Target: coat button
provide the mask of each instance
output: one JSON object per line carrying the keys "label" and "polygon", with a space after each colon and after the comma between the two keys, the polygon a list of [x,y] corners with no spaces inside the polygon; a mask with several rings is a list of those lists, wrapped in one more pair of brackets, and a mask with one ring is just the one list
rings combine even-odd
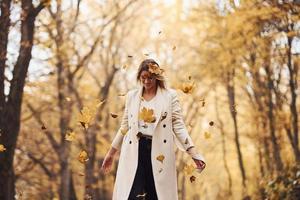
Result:
{"label": "coat button", "polygon": [[163,124],[163,127],[166,128],[166,124]]}
{"label": "coat button", "polygon": [[130,140],[129,143],[130,144],[133,142]]}
{"label": "coat button", "polygon": [[166,143],[167,142],[165,138],[164,143]]}

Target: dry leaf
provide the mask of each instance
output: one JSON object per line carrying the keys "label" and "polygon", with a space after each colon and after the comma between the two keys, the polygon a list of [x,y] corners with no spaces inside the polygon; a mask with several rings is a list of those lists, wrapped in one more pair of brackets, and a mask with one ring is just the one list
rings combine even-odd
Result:
{"label": "dry leaf", "polygon": [[79,121],[84,128],[87,129],[92,119],[92,114],[91,110],[87,107],[85,106],[80,112]]}
{"label": "dry leaf", "polygon": [[87,152],[85,150],[81,150],[81,151],[78,156],[78,158],[77,158],[79,162],[83,163],[83,164],[89,160]]}
{"label": "dry leaf", "polygon": [[149,72],[153,74],[160,75],[165,71],[161,69],[157,64],[153,63],[150,63],[148,64],[149,68]]}
{"label": "dry leaf", "polygon": [[188,144],[189,143],[188,138],[186,138],[185,143],[186,144]]}
{"label": "dry leaf", "polygon": [[117,118],[118,116],[118,114],[112,113],[110,113],[113,118]]}
{"label": "dry leaf", "polygon": [[194,165],[192,164],[188,165],[187,163],[184,167],[184,169],[183,169],[185,174],[187,175],[191,175],[194,171],[196,169]]}
{"label": "dry leaf", "polygon": [[121,129],[121,133],[122,135],[126,135],[128,131],[128,128],[123,128],[125,129]]}
{"label": "dry leaf", "polygon": [[172,50],[173,49],[174,52],[176,50],[176,46],[173,46]]}
{"label": "dry leaf", "polygon": [[156,119],[154,115],[154,110],[152,109],[148,109],[144,107],[143,107],[139,113],[139,119],[142,120],[147,123],[153,123],[157,120]]}
{"label": "dry leaf", "polygon": [[195,87],[195,83],[193,82],[185,82],[187,83],[183,83],[180,89],[185,93],[187,94],[191,94]]}
{"label": "dry leaf", "polygon": [[73,142],[71,141],[74,141],[76,139],[76,135],[75,132],[70,132],[66,134],[65,139],[65,140]]}
{"label": "dry leaf", "polygon": [[43,124],[41,128],[43,130],[45,130],[46,128]]}
{"label": "dry leaf", "polygon": [[0,152],[2,152],[6,150],[7,149],[3,146],[5,145],[0,144]]}
{"label": "dry leaf", "polygon": [[156,159],[161,162],[163,163],[163,161],[165,157],[164,155],[159,155],[159,157],[158,155]]}
{"label": "dry leaf", "polygon": [[211,133],[210,133],[206,131],[205,134],[204,132],[205,139],[209,139],[211,137]]}
{"label": "dry leaf", "polygon": [[191,176],[190,179],[190,181],[191,183],[195,181],[196,179],[196,177],[195,176]]}
{"label": "dry leaf", "polygon": [[70,102],[71,100],[71,98],[70,97],[66,97],[66,101]]}

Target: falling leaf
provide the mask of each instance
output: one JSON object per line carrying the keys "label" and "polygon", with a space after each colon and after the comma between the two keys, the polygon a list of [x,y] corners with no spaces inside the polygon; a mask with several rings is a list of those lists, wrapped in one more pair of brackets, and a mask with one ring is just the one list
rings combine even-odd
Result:
{"label": "falling leaf", "polygon": [[44,130],[46,129],[45,125],[42,125],[41,129]]}
{"label": "falling leaf", "polygon": [[139,119],[142,120],[147,123],[153,123],[157,120],[156,119],[154,115],[154,110],[152,109],[148,109],[144,107],[143,107],[139,113]]}
{"label": "falling leaf", "polygon": [[192,77],[190,76],[188,76],[188,80],[191,80]]}
{"label": "falling leaf", "polygon": [[161,34],[162,32],[163,31],[159,31],[158,34]]}
{"label": "falling leaf", "polygon": [[89,160],[87,152],[85,150],[81,150],[81,151],[78,156],[78,158],[77,158],[79,162],[83,163],[83,164]]}
{"label": "falling leaf", "polygon": [[149,72],[153,74],[160,75],[165,71],[159,67],[156,63],[150,63],[148,64],[149,68]]}
{"label": "falling leaf", "polygon": [[191,94],[195,87],[195,83],[193,82],[185,82],[187,83],[183,83],[180,89],[185,93],[187,94]]}
{"label": "falling leaf", "polygon": [[196,177],[195,176],[191,176],[190,178],[190,182],[193,183],[196,179]]}
{"label": "falling leaf", "polygon": [[147,53],[143,54],[146,56],[149,56],[149,54]]}
{"label": "falling leaf", "polygon": [[5,145],[0,144],[0,152],[2,152],[6,150],[7,149],[3,146]]}
{"label": "falling leaf", "polygon": [[127,65],[123,65],[122,68],[125,69],[127,68]]}
{"label": "falling leaf", "polygon": [[143,193],[145,194],[139,194],[136,196],[137,198],[141,197],[145,197],[147,193]]}
{"label": "falling leaf", "polygon": [[214,124],[213,120],[212,122],[211,120],[209,123],[210,126],[213,126]]}
{"label": "falling leaf", "polygon": [[100,101],[98,100],[96,104],[96,107],[99,108],[105,101],[106,100]]}
{"label": "falling leaf", "polygon": [[92,119],[92,114],[91,110],[87,107],[85,106],[80,112],[79,121],[84,128],[87,129]]}
{"label": "falling leaf", "polygon": [[173,46],[172,50],[175,51],[176,50],[176,46]]}
{"label": "falling leaf", "polygon": [[80,176],[84,176],[86,175],[82,172],[79,172],[78,175]]}
{"label": "falling leaf", "polygon": [[132,58],[133,56],[132,55],[128,55],[128,58]]}
{"label": "falling leaf", "polygon": [[125,93],[121,93],[117,95],[119,96],[122,97],[120,96],[125,96],[127,94]]}
{"label": "falling leaf", "polygon": [[209,139],[211,137],[211,133],[207,132],[204,133],[205,139]]}
{"label": "falling leaf", "polygon": [[123,128],[125,129],[121,129],[121,133],[122,135],[126,135],[128,131],[128,128]]}
{"label": "falling leaf", "polygon": [[116,118],[118,117],[118,114],[114,113],[110,113],[111,115],[111,117]]}
{"label": "falling leaf", "polygon": [[65,139],[65,140],[70,141],[74,141],[76,139],[76,135],[75,132],[70,132],[66,134]]}
{"label": "falling leaf", "polygon": [[165,157],[164,155],[159,155],[159,157],[158,155],[156,159],[161,162],[163,163],[163,161]]}
{"label": "falling leaf", "polygon": [[195,168],[196,167],[192,164],[189,165],[187,164],[185,165],[183,170],[186,175],[190,175],[194,172]]}

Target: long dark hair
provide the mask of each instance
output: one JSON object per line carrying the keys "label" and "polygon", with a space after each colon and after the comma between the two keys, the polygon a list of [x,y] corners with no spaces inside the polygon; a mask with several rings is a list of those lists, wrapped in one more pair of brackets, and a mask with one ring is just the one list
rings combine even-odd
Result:
{"label": "long dark hair", "polygon": [[[155,60],[151,59],[146,59],[144,60],[143,60],[139,66],[137,74],[137,78],[136,76],[138,82],[140,83],[140,79],[141,73],[144,71],[148,71],[149,73],[149,65],[157,65],[159,67],[158,63]],[[166,89],[165,79],[163,75],[153,74],[152,72],[152,75],[156,78],[157,84],[161,89]]]}

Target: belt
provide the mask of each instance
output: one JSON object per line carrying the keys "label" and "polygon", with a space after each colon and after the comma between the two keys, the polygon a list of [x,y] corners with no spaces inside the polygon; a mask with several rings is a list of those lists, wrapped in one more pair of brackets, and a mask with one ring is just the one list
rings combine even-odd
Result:
{"label": "belt", "polygon": [[152,140],[152,136],[143,134],[144,133],[138,132],[137,136],[140,138],[143,138],[147,139]]}

